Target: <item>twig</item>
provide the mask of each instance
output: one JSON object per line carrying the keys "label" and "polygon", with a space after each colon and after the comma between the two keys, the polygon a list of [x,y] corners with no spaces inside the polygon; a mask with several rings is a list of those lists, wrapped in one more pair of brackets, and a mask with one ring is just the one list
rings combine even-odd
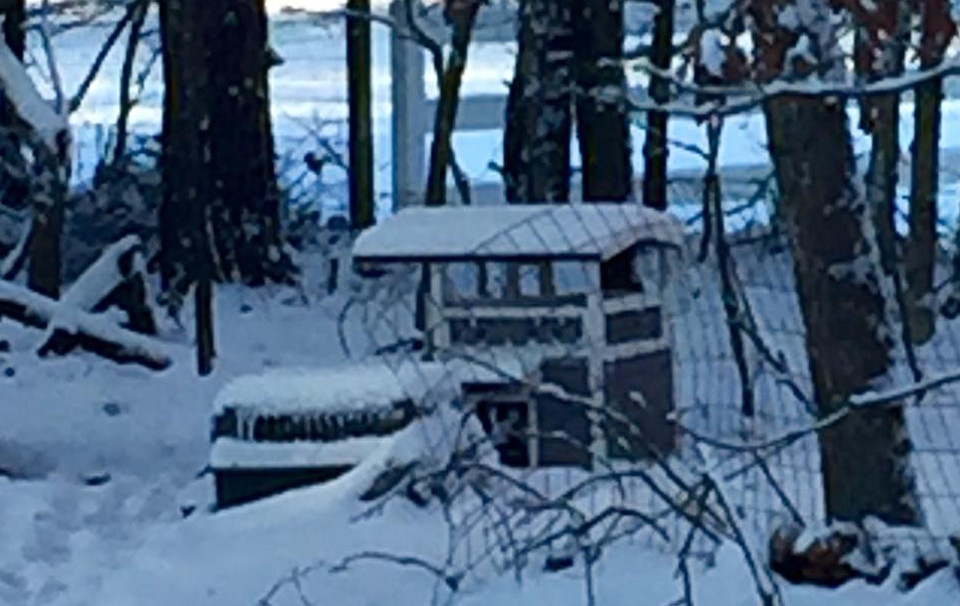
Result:
{"label": "twig", "polygon": [[947,372],[934,374],[923,380],[901,387],[891,389],[881,392],[867,392],[853,396],[849,400],[851,406],[857,408],[880,406],[901,401],[911,396],[920,394],[953,383],[960,382],[960,368]]}
{"label": "twig", "polygon": [[29,248],[34,235],[34,219],[31,217],[25,226],[16,245],[0,262],[0,279],[10,281],[14,280],[23,268],[25,264]]}
{"label": "twig", "polygon": [[300,585],[300,580],[313,572],[318,570],[326,566],[325,562],[321,560],[306,566],[294,568],[290,574],[276,581],[257,602],[257,606],[272,606],[272,600],[279,594],[279,592],[287,586],[293,584],[298,588]]}
{"label": "twig", "polygon": [[664,111],[680,116],[705,118],[711,116],[727,116],[746,112],[771,99],[786,96],[817,98],[830,97],[840,99],[860,98],[885,95],[907,91],[927,81],[960,73],[960,56],[955,56],[932,68],[919,70],[894,78],[887,78],[866,84],[845,82],[824,82],[820,80],[808,80],[801,82],[778,80],[768,84],[754,84],[746,86],[700,86],[681,80],[668,70],[661,70],[642,60],[635,61],[637,67],[652,74],[669,79],[673,85],[684,91],[721,98],[722,101],[697,104],[675,102],[659,103],[636,99],[631,100],[632,109],[636,111]]}
{"label": "twig", "polygon": [[352,355],[347,340],[345,332],[345,325],[347,316],[351,308],[356,302],[355,298],[351,297],[344,305],[338,315],[337,322],[337,333],[341,348],[344,354],[347,359],[352,359]]}
{"label": "twig", "polygon": [[[129,4],[124,14],[116,24],[106,40],[99,50],[91,66],[68,105],[68,112],[73,113],[78,109],[103,65],[107,57],[139,6],[143,5],[145,0],[138,0]],[[58,106],[62,102],[58,96]],[[48,44],[45,33],[45,46]]]}
{"label": "twig", "polygon": [[803,517],[773,475],[767,462],[761,454],[753,450],[751,453],[757,465],[778,497],[793,519],[795,523],[802,527],[807,525]]}
{"label": "twig", "polygon": [[129,118],[134,102],[131,98],[130,86],[137,49],[151,0],[136,0],[131,12],[127,12],[132,20],[127,45],[121,70],[120,83],[119,112],[117,120],[117,130],[115,147],[112,159],[114,163],[122,161],[126,153],[127,133]]}
{"label": "twig", "polygon": [[49,0],[43,0],[42,5],[40,33],[43,46],[47,62],[48,70],[55,96],[55,105],[57,113],[61,116],[66,115],[65,96],[59,71],[54,49],[52,43],[52,32],[49,21],[50,5]]}
{"label": "twig", "polygon": [[417,556],[406,556],[374,551],[364,551],[347,557],[329,569],[331,573],[343,573],[355,562],[366,560],[380,561],[418,568],[429,572],[442,582],[453,592],[457,591],[462,581],[462,576],[458,574],[449,574],[442,569]]}
{"label": "twig", "polygon": [[[725,512],[730,526],[754,580],[758,594],[765,606],[774,606],[782,604],[782,598],[777,584],[771,573],[761,563],[763,559],[760,550],[752,544],[747,534],[743,532],[737,520],[737,516],[730,504],[726,481],[711,474],[708,478],[714,489],[719,505]],[[698,452],[708,468],[715,467],[712,454],[698,444]]]}

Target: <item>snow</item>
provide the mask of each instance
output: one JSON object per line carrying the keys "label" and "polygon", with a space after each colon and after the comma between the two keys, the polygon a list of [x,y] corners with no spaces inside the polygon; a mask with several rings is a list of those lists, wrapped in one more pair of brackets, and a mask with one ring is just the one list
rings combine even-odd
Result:
{"label": "snow", "polygon": [[[346,403],[382,389],[395,395],[408,388],[381,384],[383,373],[350,363],[337,335],[337,318],[349,296],[366,296],[362,289],[331,297],[320,297],[322,280],[313,280],[300,292],[270,288],[254,291],[218,286],[216,301],[218,360],[213,377],[195,377],[190,333],[171,324],[163,325],[160,342],[175,364],[162,373],[117,366],[81,352],[60,359],[38,360],[33,353],[39,333],[0,322],[0,338],[11,341],[12,351],[0,355],[0,476],[0,509],[0,604],[7,606],[144,606],[253,604],[272,591],[272,606],[306,603],[352,605],[441,603],[447,592],[424,570],[378,561],[360,561],[339,572],[336,565],[354,553],[374,551],[413,556],[444,566],[453,541],[462,555],[481,562],[466,581],[455,603],[513,606],[572,606],[586,603],[583,563],[559,574],[543,573],[538,553],[521,580],[493,571],[480,557],[490,545],[475,537],[454,537],[439,508],[421,510],[398,498],[377,509],[356,500],[381,470],[407,462],[442,458],[450,446],[449,418],[419,423],[375,445],[351,441],[327,450],[300,443],[275,457],[340,455],[364,459],[354,471],[326,485],[299,490],[227,512],[210,513],[212,479],[201,471],[221,454],[208,443],[211,405],[226,382],[255,374],[240,396],[282,392],[291,375],[273,369],[295,367],[314,378],[325,373],[335,386],[346,377],[370,380],[372,385],[343,392]],[[684,277],[701,288],[686,303],[686,321],[673,324],[685,345],[676,351],[685,371],[679,390],[687,422],[725,437],[762,436],[809,421],[809,415],[781,383],[784,378],[806,381],[800,316],[792,292],[789,258],[769,257],[760,263],[746,255],[736,259],[760,324],[758,330],[787,362],[788,373],[758,375],[760,414],[754,426],[737,422],[738,384],[729,357],[719,292],[707,269]],[[285,30],[279,45],[289,61],[272,75],[282,152],[297,154],[299,132],[290,117],[340,117],[342,43],[306,26]],[[957,530],[960,468],[956,456],[960,426],[957,389],[938,387],[923,405],[907,411],[918,451],[913,458],[930,528],[940,532]],[[681,596],[675,556],[639,538],[607,548],[593,570],[597,605],[666,604]],[[960,589],[952,571],[943,571],[904,596],[889,583],[876,587],[857,582],[836,590],[783,586],[789,606],[859,605],[922,606],[960,603]],[[744,606],[757,603],[741,555],[727,544],[710,563],[693,561],[695,605]],[[809,438],[771,458],[772,474],[811,520],[823,515],[816,441]],[[345,339],[358,358],[396,339],[399,328],[371,333],[371,328],[396,310],[407,314],[401,294],[390,291],[346,319]],[[726,166],[768,163],[760,117],[731,119],[720,157]],[[762,520],[777,504],[761,474],[751,472],[728,485],[748,516]],[[497,133],[458,137],[458,155],[474,178],[494,178],[485,165],[499,154]],[[389,63],[380,33],[375,46],[379,149],[389,149],[383,67]],[[90,103],[74,120],[99,126],[114,119],[111,86],[93,87]],[[920,355],[926,368],[960,361],[950,326]],[[461,359],[447,362],[444,373],[496,382],[502,376]],[[483,357],[508,375],[524,376],[519,354],[506,350]],[[157,130],[157,98],[149,96],[134,114],[143,133]],[[691,121],[675,120],[670,135],[686,142],[702,143],[702,132]],[[700,169],[703,162],[693,153],[677,149],[670,155],[671,168]],[[87,41],[59,52],[62,61],[85,65]],[[307,401],[329,387],[306,379],[292,394]],[[945,143],[956,129],[960,103],[945,104]],[[500,86],[498,67],[491,61],[484,86]],[[560,473],[545,474],[544,487],[563,486]],[[379,173],[378,190],[388,192],[388,173]],[[909,141],[913,120],[902,120],[904,141]],[[525,242],[536,241],[524,227],[514,236]],[[93,148],[92,126],[80,142]],[[238,462],[245,447],[230,441]],[[759,355],[751,350],[751,364],[760,368]],[[308,275],[319,268],[305,258]],[[77,69],[63,72],[68,85]],[[610,496],[590,493],[600,503]]]}
{"label": "snow", "polygon": [[250,408],[258,412],[342,412],[383,409],[394,403],[409,399],[419,403],[425,398],[435,400],[453,396],[449,386],[443,384],[447,372],[441,365],[404,363],[393,369],[385,361],[374,361],[340,365],[323,368],[283,368],[234,379],[219,392],[214,401],[215,412],[221,412],[226,408]]}
{"label": "snow", "polygon": [[[274,126],[283,177],[292,181],[301,175],[303,154],[317,150],[317,136],[328,137],[338,147],[346,135],[346,90],[345,49],[339,24],[313,19],[277,16],[271,23],[271,45],[284,57],[285,63],[271,70],[270,80]],[[123,53],[113,52],[79,109],[71,115],[76,153],[72,175],[75,180],[90,178],[117,115],[117,82]],[[379,217],[391,211],[391,125],[389,35],[384,27],[372,27],[375,182]],[[730,177],[739,169],[769,167],[763,116],[755,112],[727,119],[718,161]],[[515,45],[480,42],[471,57],[464,83],[464,95],[504,94],[515,60]],[[494,130],[455,133],[454,142],[458,161],[475,184],[499,183],[501,176],[489,165],[502,162],[502,134]],[[111,25],[100,23],[93,27],[63,31],[55,39],[65,89],[75,90]],[[147,80],[144,96],[131,114],[131,128],[136,135],[151,136],[161,129],[162,83],[158,67]],[[297,188],[321,198],[323,213],[344,213],[345,172],[331,167],[320,184],[310,175]],[[951,167],[956,163],[952,150],[960,124],[960,101],[948,98],[943,108],[944,153],[941,158],[945,185],[954,180]],[[706,166],[702,155],[681,147],[673,147],[668,158],[670,171],[697,179]],[[694,120],[678,116],[670,120],[670,138],[702,149],[708,147],[704,131]],[[679,182],[670,189],[675,199],[697,210],[701,204],[698,190]],[[905,102],[902,107],[901,140],[907,142],[913,139],[912,104]],[[866,150],[870,139],[854,128],[854,143],[857,154]],[[627,75],[632,86],[641,87],[647,82],[645,72],[630,70]],[[642,145],[633,145],[635,167],[643,167]],[[633,141],[642,141],[645,134],[641,123],[632,127]],[[436,88],[427,69],[426,94],[435,99]],[[852,124],[857,124],[857,107],[854,103],[847,105]],[[53,96],[39,75],[35,79],[45,97]],[[956,221],[956,206],[946,205],[947,220]],[[571,149],[574,167],[582,164],[577,146]],[[956,96],[950,78],[946,82],[947,97]],[[150,51],[139,53],[138,68],[145,63]],[[715,4],[719,13],[729,0],[718,0]],[[311,0],[290,0],[293,4]]]}
{"label": "snow", "polygon": [[[459,438],[450,428],[457,416],[449,410],[377,443],[347,442],[331,450],[301,445],[276,453],[279,462],[290,461],[291,452],[332,461],[331,454],[361,464],[329,484],[293,491],[257,503],[217,513],[206,511],[212,500],[211,477],[197,473],[220,456],[209,444],[210,405],[223,385],[246,375],[270,376],[272,369],[288,367],[341,368],[349,364],[336,336],[336,319],[346,298],[311,295],[305,303],[287,289],[247,290],[221,286],[216,296],[219,356],[215,375],[201,379],[192,370],[192,343],[172,325],[162,329],[176,363],[164,374],[117,366],[83,354],[39,362],[30,352],[37,335],[4,321],[0,334],[11,341],[14,352],[0,355],[0,369],[13,369],[12,377],[0,372],[0,468],[10,470],[17,479],[0,481],[0,602],[6,606],[168,606],[175,604],[226,606],[255,603],[275,587],[271,605],[302,604],[291,571],[310,568],[298,581],[309,603],[366,606],[370,604],[425,604],[448,593],[424,570],[375,560],[359,560],[340,572],[336,566],[350,555],[369,550],[418,557],[443,567],[452,545],[456,546],[453,569],[467,559],[479,562],[457,596],[456,604],[520,606],[581,606],[585,601],[583,565],[555,574],[541,573],[542,556],[535,557],[519,585],[512,575],[497,574],[481,556],[487,547],[482,536],[453,537],[440,509],[418,509],[399,497],[379,510],[357,500],[381,471],[413,461],[440,462]],[[643,540],[626,541],[607,549],[593,571],[598,604],[668,603],[681,595],[675,557]],[[950,572],[929,579],[911,594],[899,595],[893,587],[854,583],[832,592],[806,587],[782,587],[789,606],[884,604],[902,606],[956,603],[960,591]],[[748,574],[736,549],[723,547],[712,565],[692,561],[697,605],[742,606],[755,603]],[[684,395],[720,403],[737,401],[722,369],[712,377],[694,375]],[[808,512],[804,473],[789,467],[808,455],[806,444],[772,470]],[[688,325],[691,344],[707,358],[723,351],[722,334],[714,325]],[[346,335],[356,352],[369,351],[383,335],[372,335],[361,317],[349,316]],[[307,293],[320,293],[319,263],[306,259]],[[778,322],[796,322],[792,303],[779,316],[770,312],[765,331]],[[760,304],[762,291],[755,290],[751,300],[769,310],[781,309],[783,298],[769,297]],[[563,486],[559,469],[536,485],[542,488]],[[478,367],[461,361],[445,368],[453,377]],[[778,334],[778,342],[796,366],[796,348]],[[719,304],[712,295],[695,302],[697,313]],[[744,274],[781,275],[767,264],[760,270],[744,266]],[[607,502],[610,496],[598,493],[585,497],[584,505]],[[786,417],[794,414],[791,401],[776,400]],[[500,357],[489,361],[515,374]],[[87,485],[84,479],[107,478],[101,485]],[[921,481],[932,481],[940,475],[921,474]],[[747,500],[747,512],[763,504]],[[459,435],[461,445],[475,428]],[[269,451],[256,448],[258,461]],[[738,481],[729,491],[746,490]],[[727,413],[718,405],[717,419]]]}
{"label": "snow", "polygon": [[638,242],[650,242],[678,247],[683,246],[684,238],[680,223],[668,215],[642,207],[635,203],[621,204],[543,205],[538,204],[489,207],[408,208],[390,217],[360,235],[354,247],[355,258],[359,261],[410,259],[462,259],[474,257],[569,257],[606,260]]}
{"label": "snow", "polygon": [[786,52],[785,63],[788,65],[792,65],[794,61],[800,60],[806,65],[816,65],[817,58],[814,54],[810,37],[806,34],[801,34],[798,38],[796,43]]}
{"label": "snow", "polygon": [[124,329],[107,317],[87,313],[75,307],[66,306],[57,301],[38,294],[12,283],[0,280],[0,298],[17,303],[47,322],[50,329],[59,328],[73,334],[83,334],[120,345],[128,352],[148,360],[159,368],[164,368],[170,364],[170,354],[165,344],[159,340]]}
{"label": "snow", "polygon": [[43,99],[24,67],[17,59],[5,41],[0,41],[0,87],[16,109],[18,116],[30,125],[53,153],[57,153],[58,147],[57,137],[69,130],[67,119],[53,108],[50,103]]}
{"label": "snow", "polygon": [[700,40],[700,52],[699,59],[701,63],[710,75],[722,78],[724,77],[723,67],[726,59],[724,45],[723,34],[719,29],[713,28],[707,28],[702,34]]}
{"label": "snow", "polygon": [[264,468],[285,468],[339,466],[354,466],[365,459],[386,441],[390,437],[358,437],[329,442],[256,443],[228,438],[217,439],[212,448],[210,458],[210,466],[215,469],[243,468],[247,469]]}
{"label": "snow", "polygon": [[[141,240],[136,235],[129,235],[116,242],[103,251],[98,259],[86,269],[80,279],[69,288],[60,299],[60,307],[65,308],[75,308],[88,311],[107,295],[125,279],[120,270],[120,258],[141,246]],[[137,269],[132,263],[131,269]]]}

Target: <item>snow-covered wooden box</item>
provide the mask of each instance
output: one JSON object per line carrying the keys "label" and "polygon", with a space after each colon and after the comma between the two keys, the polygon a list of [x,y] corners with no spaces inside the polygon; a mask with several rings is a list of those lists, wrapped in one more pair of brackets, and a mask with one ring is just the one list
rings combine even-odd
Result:
{"label": "snow-covered wooden box", "polygon": [[393,435],[434,406],[447,405],[457,397],[457,386],[450,383],[443,367],[437,364],[405,364],[392,368],[381,359],[364,363],[319,369],[285,369],[237,378],[222,389],[215,398],[210,466],[215,477],[217,506],[221,508],[244,503],[285,490],[333,479],[356,466]]}
{"label": "snow-covered wooden box", "polygon": [[669,413],[674,409],[673,369],[668,322],[675,299],[669,268],[684,246],[683,225],[668,215],[633,204],[580,204],[407,208],[363,233],[354,244],[354,262],[361,271],[384,264],[415,264],[422,268],[419,322],[428,359],[471,360],[497,368],[520,367],[524,380],[502,380],[499,385],[462,383],[463,398],[490,431],[499,430],[502,462],[516,466],[592,465],[596,457],[638,458],[674,448],[675,434]]}

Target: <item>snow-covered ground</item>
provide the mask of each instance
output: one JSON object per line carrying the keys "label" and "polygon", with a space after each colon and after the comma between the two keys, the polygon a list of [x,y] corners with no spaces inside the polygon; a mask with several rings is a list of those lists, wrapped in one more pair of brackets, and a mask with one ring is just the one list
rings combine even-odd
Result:
{"label": "snow-covered ground", "polygon": [[[346,299],[321,295],[322,265],[308,257],[304,291],[279,288],[251,292],[231,286],[217,290],[217,371],[209,378],[196,378],[188,334],[167,321],[162,336],[177,357],[174,367],[161,373],[119,366],[85,354],[41,361],[32,353],[42,334],[0,322],[0,336],[11,341],[13,351],[0,355],[0,469],[12,477],[0,479],[0,605],[119,606],[342,604],[347,605],[446,603],[447,591],[432,574],[419,568],[375,560],[359,560],[340,571],[343,559],[362,552],[388,553],[443,564],[450,531],[439,509],[421,510],[401,499],[373,512],[356,498],[372,474],[368,467],[327,485],[305,489],[232,510],[210,514],[211,478],[203,473],[209,454],[209,424],[216,391],[234,376],[281,367],[328,367],[347,361],[335,321]],[[609,549],[593,571],[598,605],[666,604],[681,595],[670,547],[643,541],[626,542]],[[482,566],[459,587],[456,604],[577,605],[587,603],[583,568],[548,574],[534,561],[519,585],[512,575],[498,576]],[[944,571],[910,594],[899,595],[893,587],[853,583],[836,592],[784,586],[786,605],[805,606],[825,601],[843,606],[877,602],[894,606],[956,604],[960,586],[950,572]],[[736,606],[756,604],[748,571],[736,549],[723,548],[713,565],[694,564],[695,605]],[[808,443],[772,460],[773,469],[804,513],[819,509],[814,477],[797,475],[818,465]],[[706,397],[718,403],[718,419],[728,407],[736,415],[736,382],[726,364],[699,367],[688,356],[688,398]],[[349,316],[344,337],[355,358],[382,341],[370,341],[363,308]],[[743,478],[744,506],[758,511],[771,506],[756,474]],[[723,335],[706,330],[695,344],[706,365],[726,350]],[[766,416],[788,426],[799,413],[787,410],[783,389],[759,395],[783,408]],[[791,325],[790,313],[765,317],[764,332]],[[716,300],[707,296],[691,311],[720,314]],[[778,335],[777,346],[792,348]]]}
{"label": "snow-covered ground", "polygon": [[[399,501],[370,516],[356,498],[363,473],[226,512],[210,513],[211,478],[203,473],[209,458],[210,415],[217,390],[235,376],[289,366],[329,367],[347,360],[335,322],[346,298],[322,295],[322,272],[315,258],[308,258],[304,290],[219,288],[217,294],[217,371],[208,378],[195,376],[190,331],[164,321],[162,335],[175,357],[174,367],[160,373],[116,365],[83,353],[39,361],[33,353],[44,335],[0,321],[0,339],[10,340],[12,351],[0,354],[0,606],[148,606],[273,604],[414,605],[448,597],[433,575],[418,568],[377,561],[359,561],[340,572],[335,565],[353,553],[377,551],[443,562],[448,528],[437,509],[421,510]],[[273,41],[288,61],[273,73],[274,108],[281,154],[296,158],[312,148],[308,125],[315,119],[343,120],[343,42],[337,29],[294,20],[274,25]],[[675,558],[643,542],[625,542],[609,550],[595,569],[597,605],[667,604],[681,596]],[[521,585],[511,576],[475,575],[458,592],[458,603],[528,606],[586,604],[583,568],[548,575],[533,564]],[[933,522],[947,528],[957,520],[956,441],[949,435],[958,414],[954,400],[910,420],[926,431],[939,428],[940,433],[920,436],[930,455],[918,463],[921,489],[928,493]],[[708,325],[687,336],[686,364],[696,378],[682,385],[685,399],[720,401],[720,422],[735,418],[739,392],[724,333]],[[884,604],[922,606],[960,603],[960,586],[951,573],[943,571],[906,596],[889,587],[853,583],[835,592],[784,586],[785,602],[791,606]],[[791,357],[797,352],[796,309],[784,294],[790,270],[775,264],[743,268],[754,304],[766,310],[760,328],[784,350],[791,368],[802,376],[803,363]],[[738,606],[756,604],[749,573],[737,551],[725,547],[713,566],[695,565],[695,605]],[[79,130],[79,176],[92,165],[102,135],[115,116],[116,52],[73,121]],[[820,512],[816,453],[809,440],[774,460],[773,470],[805,513]],[[729,122],[722,158],[727,165],[765,163],[762,122],[749,115]],[[74,89],[106,29],[68,32],[57,40],[68,90]],[[467,87],[472,93],[499,90],[512,62],[510,47],[489,47],[475,54]],[[389,86],[386,36],[380,31],[376,42],[375,91],[379,151],[389,150]],[[475,178],[492,178],[486,164],[499,155],[497,134],[481,133],[460,138],[461,158]],[[765,402],[784,406],[771,416],[784,426],[807,419],[778,383],[767,376],[758,392]],[[135,117],[140,133],[153,133],[159,123],[159,91],[155,77]],[[359,309],[346,324],[346,341],[354,358],[371,346]],[[742,479],[747,508],[769,509],[769,491],[756,490],[756,473]],[[934,363],[960,362],[953,337],[922,353]],[[949,103],[945,117],[947,146],[960,132],[960,104]],[[700,143],[703,135],[692,123],[677,122],[675,138]],[[700,168],[697,155],[677,149],[671,157],[675,168]],[[722,314],[716,296],[696,301],[698,313]],[[324,10],[336,1],[280,0],[273,4],[307,4]],[[380,189],[387,192],[390,163],[380,155]],[[905,120],[903,137],[910,138],[910,120]]]}

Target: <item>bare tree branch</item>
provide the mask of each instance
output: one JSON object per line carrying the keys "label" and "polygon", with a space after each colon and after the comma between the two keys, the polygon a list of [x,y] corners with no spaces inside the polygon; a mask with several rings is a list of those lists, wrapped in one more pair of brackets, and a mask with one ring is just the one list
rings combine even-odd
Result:
{"label": "bare tree branch", "polygon": [[687,82],[666,70],[660,70],[642,60],[634,62],[638,68],[653,75],[669,79],[673,85],[685,92],[712,96],[722,101],[695,104],[679,102],[659,103],[633,98],[630,104],[635,111],[665,111],[678,116],[701,118],[735,115],[755,108],[767,100],[785,96],[846,99],[879,96],[907,91],[924,82],[960,73],[960,54],[933,67],[909,72],[901,76],[887,78],[869,83],[841,82],[829,82],[811,79],[798,82],[778,80],[768,84],[752,84],[744,86],[701,86]]}
{"label": "bare tree branch", "polygon": [[430,573],[445,584],[453,592],[457,592],[463,577],[459,574],[452,574],[417,556],[404,556],[384,552],[370,551],[364,551],[347,557],[329,569],[331,573],[345,572],[353,563],[366,560],[381,561],[404,566],[419,568]]}
{"label": "bare tree branch", "polygon": [[69,103],[68,109],[69,113],[75,112],[80,106],[89,89],[99,73],[107,57],[134,14],[143,3],[150,0],[138,0],[129,4],[122,18],[118,21],[104,43],[100,48],[90,68]]}

